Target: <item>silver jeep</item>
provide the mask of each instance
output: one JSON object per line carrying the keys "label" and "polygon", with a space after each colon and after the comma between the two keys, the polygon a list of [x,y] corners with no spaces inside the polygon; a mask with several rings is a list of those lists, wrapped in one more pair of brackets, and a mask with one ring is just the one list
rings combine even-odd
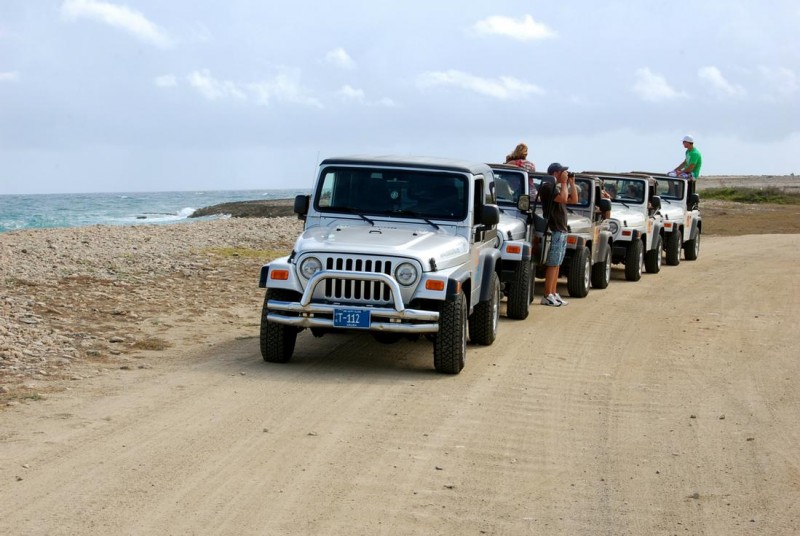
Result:
{"label": "silver jeep", "polygon": [[262,311],[260,339],[262,357],[269,362],[288,362],[292,357],[298,332],[308,327],[316,337],[335,331],[368,331],[380,342],[389,343],[424,335],[433,341],[433,367],[441,373],[458,374],[465,364],[468,333],[472,343],[490,345],[496,338],[499,321],[500,283],[498,271],[500,254],[495,247],[499,209],[493,202],[494,176],[488,165],[454,160],[414,157],[380,157],[358,156],[325,159],[320,165],[317,181],[310,196],[302,195],[295,198],[295,211],[306,223],[290,255],[276,259],[262,267],[259,286],[267,289]]}
{"label": "silver jeep", "polygon": [[496,247],[500,251],[501,261],[500,275],[502,291],[507,299],[506,314],[510,319],[526,319],[529,313],[529,305],[533,302],[535,278],[532,254],[533,233],[532,214],[530,210],[529,179],[528,172],[520,167],[501,164],[490,164],[495,176],[495,185],[496,202],[500,209],[500,220],[497,227]]}

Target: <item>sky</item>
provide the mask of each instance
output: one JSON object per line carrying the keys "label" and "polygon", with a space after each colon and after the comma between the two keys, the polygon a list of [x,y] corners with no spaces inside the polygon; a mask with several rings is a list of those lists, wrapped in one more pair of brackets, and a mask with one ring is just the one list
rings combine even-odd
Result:
{"label": "sky", "polygon": [[800,3],[796,0],[701,0],[685,3],[650,0],[470,1],[458,0],[286,1],[268,0],[0,0],[0,194],[311,188],[318,163],[326,157],[356,154],[435,156],[501,163],[519,141],[529,145],[529,157],[541,171],[555,160],[575,170],[670,171],[683,160],[682,136],[691,134],[703,156],[703,175],[800,174]]}

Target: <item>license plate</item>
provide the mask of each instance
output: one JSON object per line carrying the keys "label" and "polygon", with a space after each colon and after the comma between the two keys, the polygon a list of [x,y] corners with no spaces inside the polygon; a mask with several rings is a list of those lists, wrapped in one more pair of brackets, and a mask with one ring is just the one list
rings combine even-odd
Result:
{"label": "license plate", "polygon": [[334,327],[351,328],[359,328],[364,329],[370,327],[370,311],[362,309],[354,309],[336,308],[333,313]]}

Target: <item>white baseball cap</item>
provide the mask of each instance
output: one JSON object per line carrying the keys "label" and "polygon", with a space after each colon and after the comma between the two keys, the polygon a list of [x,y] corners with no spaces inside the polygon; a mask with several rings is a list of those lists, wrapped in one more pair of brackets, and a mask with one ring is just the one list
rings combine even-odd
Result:
{"label": "white baseball cap", "polygon": [[694,143],[694,140],[692,136],[690,135],[685,135],[682,140],[684,142]]}

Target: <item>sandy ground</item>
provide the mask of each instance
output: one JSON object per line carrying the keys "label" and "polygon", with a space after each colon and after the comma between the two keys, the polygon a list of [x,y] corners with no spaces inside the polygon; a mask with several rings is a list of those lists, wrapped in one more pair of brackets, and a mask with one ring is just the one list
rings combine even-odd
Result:
{"label": "sandy ground", "polygon": [[284,366],[261,361],[256,333],[262,293],[253,285],[234,286],[239,274],[215,279],[240,295],[222,308],[190,318],[178,308],[166,309],[147,330],[170,345],[162,350],[140,350],[88,364],[96,372],[76,381],[52,379],[53,389],[3,408],[0,414],[0,534],[200,534],[351,535],[355,534],[784,535],[800,533],[800,344],[800,289],[796,275],[800,254],[798,235],[705,236],[699,258],[628,283],[616,267],[610,287],[558,310],[535,305],[527,321],[501,320],[499,339],[491,347],[470,346],[467,367],[454,378],[433,373],[431,344],[423,340],[383,346],[364,335],[299,336],[295,359]]}

